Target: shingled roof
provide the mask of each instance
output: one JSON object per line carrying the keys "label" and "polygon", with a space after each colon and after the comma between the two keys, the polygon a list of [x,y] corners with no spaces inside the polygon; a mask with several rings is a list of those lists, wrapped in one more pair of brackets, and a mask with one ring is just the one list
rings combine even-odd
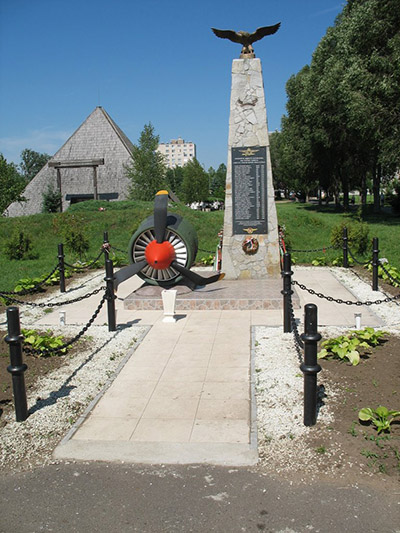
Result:
{"label": "shingled roof", "polygon": [[[133,144],[103,108],[99,106],[93,111],[49,161],[73,161],[99,159],[104,159],[104,165],[97,167],[97,187],[100,198],[123,200],[127,198],[131,181],[125,176],[125,165],[130,162]],[[27,202],[15,202],[8,207],[6,214],[11,217],[38,213],[42,211],[43,195],[50,187],[57,191],[57,170],[46,164],[27,186],[23,194]],[[61,176],[61,190],[64,211],[74,199],[89,197],[93,194],[93,170],[89,168],[66,168],[60,170]]]}

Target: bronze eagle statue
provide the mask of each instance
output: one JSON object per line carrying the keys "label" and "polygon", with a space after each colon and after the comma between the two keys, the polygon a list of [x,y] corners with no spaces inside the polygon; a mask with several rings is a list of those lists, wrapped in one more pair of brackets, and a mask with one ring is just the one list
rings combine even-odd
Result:
{"label": "bronze eagle statue", "polygon": [[277,32],[281,23],[278,23],[274,25],[257,28],[255,32],[251,33],[244,31],[223,30],[211,28],[215,35],[220,38],[228,39],[234,42],[242,44],[242,50],[239,58],[254,58],[255,56],[252,44],[257,41],[268,35],[271,35]]}

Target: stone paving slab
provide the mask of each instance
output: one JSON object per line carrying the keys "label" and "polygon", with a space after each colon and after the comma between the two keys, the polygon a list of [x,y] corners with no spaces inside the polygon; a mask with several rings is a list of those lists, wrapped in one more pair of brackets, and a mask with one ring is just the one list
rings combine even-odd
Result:
{"label": "stone paving slab", "polygon": [[205,462],[230,465],[249,465],[257,462],[257,450],[255,426],[254,392],[250,377],[251,360],[250,339],[250,311],[235,312],[235,316],[221,319],[222,311],[188,313],[174,324],[163,323],[161,317],[153,326],[150,332],[136,350],[113,383],[74,432],[65,439],[54,453],[57,458],[112,460],[127,460],[131,462],[170,463]]}
{"label": "stone paving slab", "polygon": [[[118,311],[116,320],[119,325],[139,324],[152,326],[146,337],[129,359],[109,388],[93,403],[55,451],[56,458],[83,460],[124,461],[142,463],[193,463],[200,462],[229,465],[248,465],[257,462],[256,409],[252,365],[251,325],[282,326],[282,309],[236,310],[191,310],[177,313],[178,321],[172,324],[164,323],[162,310],[132,310],[124,308],[124,300],[142,283],[136,276],[121,286],[116,303]],[[354,311],[362,311],[362,325],[380,325],[381,321],[369,308],[340,305],[320,299],[296,288],[301,306],[294,310],[296,318],[303,322],[303,308],[306,303],[317,303],[318,309],[319,325],[355,326]],[[294,279],[317,291],[347,300],[356,300],[327,269],[304,270],[295,268]],[[68,318],[82,324],[98,303],[92,298],[69,307]],[[39,324],[57,323],[57,314],[49,314],[39,320]],[[106,322],[106,310],[102,309],[97,321]],[[275,290],[280,293],[280,279]]]}

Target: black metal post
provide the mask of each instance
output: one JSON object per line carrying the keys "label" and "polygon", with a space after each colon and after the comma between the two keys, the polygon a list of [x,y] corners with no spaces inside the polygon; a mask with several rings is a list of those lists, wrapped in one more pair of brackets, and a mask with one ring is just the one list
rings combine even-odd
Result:
{"label": "black metal post", "polygon": [[27,369],[27,365],[23,363],[22,356],[22,348],[23,336],[21,335],[19,315],[19,311],[18,307],[12,306],[7,309],[8,334],[4,340],[9,344],[10,358],[10,364],[7,368],[8,372],[12,374],[12,379],[16,421],[18,422],[26,420],[28,416],[27,402],[25,384],[24,373]]}
{"label": "black metal post", "polygon": [[291,300],[291,297],[293,293],[292,286],[291,277],[293,273],[291,269],[291,257],[290,253],[284,253],[283,269],[281,273],[283,280],[283,289],[280,294],[283,294],[283,329],[284,333],[288,332],[292,332]]}
{"label": "black metal post", "polygon": [[372,274],[373,278],[372,283],[372,290],[374,291],[378,291],[378,278],[379,256],[379,243],[378,238],[374,237],[373,240],[372,264]]}
{"label": "black metal post", "polygon": [[108,236],[108,232],[106,230],[103,235],[103,249],[106,262],[109,258],[109,248],[110,248]]}
{"label": "black metal post", "polygon": [[345,226],[343,229],[343,266],[344,268],[348,268],[348,236],[347,229]]}
{"label": "black metal post", "polygon": [[304,343],[304,362],[299,366],[304,375],[304,425],[311,426],[316,424],[317,410],[317,373],[322,369],[317,362],[317,342],[321,339],[321,335],[317,331],[317,306],[314,304],[305,304],[304,332],[301,336]]}
{"label": "black metal post", "polygon": [[58,245],[58,259],[59,261],[58,266],[60,278],[60,291],[61,293],[66,292],[65,283],[65,272],[64,257],[63,244],[61,243],[59,244]]}
{"label": "black metal post", "polygon": [[114,284],[113,263],[111,259],[106,259],[105,265],[106,271],[106,277],[104,278],[106,282],[106,295],[108,311],[108,327],[109,331],[116,331],[116,320],[115,301],[116,297],[114,293]]}

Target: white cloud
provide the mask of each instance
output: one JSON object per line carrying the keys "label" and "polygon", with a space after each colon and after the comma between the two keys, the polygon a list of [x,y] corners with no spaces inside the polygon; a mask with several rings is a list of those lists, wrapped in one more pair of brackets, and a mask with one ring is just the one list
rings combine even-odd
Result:
{"label": "white cloud", "polygon": [[0,151],[9,162],[20,163],[20,153],[26,148],[34,150],[40,153],[47,153],[53,156],[71,135],[73,132],[62,130],[55,130],[50,127],[46,127],[39,130],[32,130],[27,132],[26,135],[19,137],[0,137]]}

